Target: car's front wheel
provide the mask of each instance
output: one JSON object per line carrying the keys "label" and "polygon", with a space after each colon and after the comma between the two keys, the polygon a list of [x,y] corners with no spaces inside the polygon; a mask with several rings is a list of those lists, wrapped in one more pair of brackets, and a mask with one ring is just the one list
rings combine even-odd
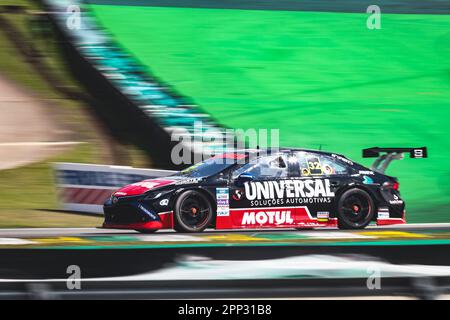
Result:
{"label": "car's front wheel", "polygon": [[179,196],[175,203],[174,212],[174,229],[179,232],[201,232],[213,221],[213,207],[206,195],[198,191],[191,190],[183,193]]}
{"label": "car's front wheel", "polygon": [[338,202],[338,225],[340,229],[364,229],[372,220],[374,215],[375,209],[374,203],[370,195],[364,190],[355,188],[345,191],[341,196]]}

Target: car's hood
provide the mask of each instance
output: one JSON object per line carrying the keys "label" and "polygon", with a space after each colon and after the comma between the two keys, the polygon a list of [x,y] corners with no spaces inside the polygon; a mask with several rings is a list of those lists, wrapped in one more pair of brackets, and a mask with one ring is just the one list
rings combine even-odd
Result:
{"label": "car's hood", "polygon": [[142,194],[150,190],[155,189],[172,184],[180,179],[176,177],[173,178],[172,177],[168,178],[148,179],[122,187],[113,194],[118,197],[129,196],[133,196]]}

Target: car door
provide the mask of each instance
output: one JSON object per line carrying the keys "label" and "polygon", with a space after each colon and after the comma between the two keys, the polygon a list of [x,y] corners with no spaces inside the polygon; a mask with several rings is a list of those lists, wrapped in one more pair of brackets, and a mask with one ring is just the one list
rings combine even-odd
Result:
{"label": "car door", "polygon": [[344,182],[349,172],[349,168],[332,157],[325,154],[303,151],[298,151],[293,153],[298,163],[298,172],[293,174],[300,182],[298,183],[300,187],[298,205],[302,205],[307,208],[307,212],[311,220],[324,221],[334,217],[333,207],[334,208],[336,192]]}
{"label": "car door", "polygon": [[289,153],[285,152],[280,152],[275,154],[265,155],[252,160],[247,164],[232,172],[230,187],[230,215],[233,226],[238,228],[255,227],[268,227],[275,226],[278,222],[289,220],[282,208],[284,205],[286,193],[283,182],[289,179],[290,166],[288,159]]}

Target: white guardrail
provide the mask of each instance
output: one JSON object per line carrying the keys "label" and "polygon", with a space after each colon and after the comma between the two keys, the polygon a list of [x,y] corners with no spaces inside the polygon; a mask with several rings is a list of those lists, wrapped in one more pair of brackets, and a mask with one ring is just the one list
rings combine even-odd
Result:
{"label": "white guardrail", "polygon": [[125,166],[98,165],[74,163],[55,163],[54,166],[58,198],[61,205],[64,210],[73,211],[96,214],[103,214],[102,205],[112,193],[114,191],[125,185],[147,179],[168,176],[176,172],[175,171],[152,169],[142,169]]}

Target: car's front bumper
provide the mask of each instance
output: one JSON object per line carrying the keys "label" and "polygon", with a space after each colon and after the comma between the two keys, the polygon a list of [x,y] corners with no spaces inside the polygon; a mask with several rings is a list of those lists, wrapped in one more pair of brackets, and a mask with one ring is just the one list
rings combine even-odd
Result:
{"label": "car's front bumper", "polygon": [[[110,200],[106,201],[103,208],[105,220],[104,219],[103,228],[126,229],[152,229],[171,228],[173,225],[171,214],[171,212],[163,212],[159,213],[152,207],[148,204],[138,201],[138,198],[129,198],[125,199],[121,199],[116,203],[114,203]],[[166,216],[170,213],[170,217]]]}

